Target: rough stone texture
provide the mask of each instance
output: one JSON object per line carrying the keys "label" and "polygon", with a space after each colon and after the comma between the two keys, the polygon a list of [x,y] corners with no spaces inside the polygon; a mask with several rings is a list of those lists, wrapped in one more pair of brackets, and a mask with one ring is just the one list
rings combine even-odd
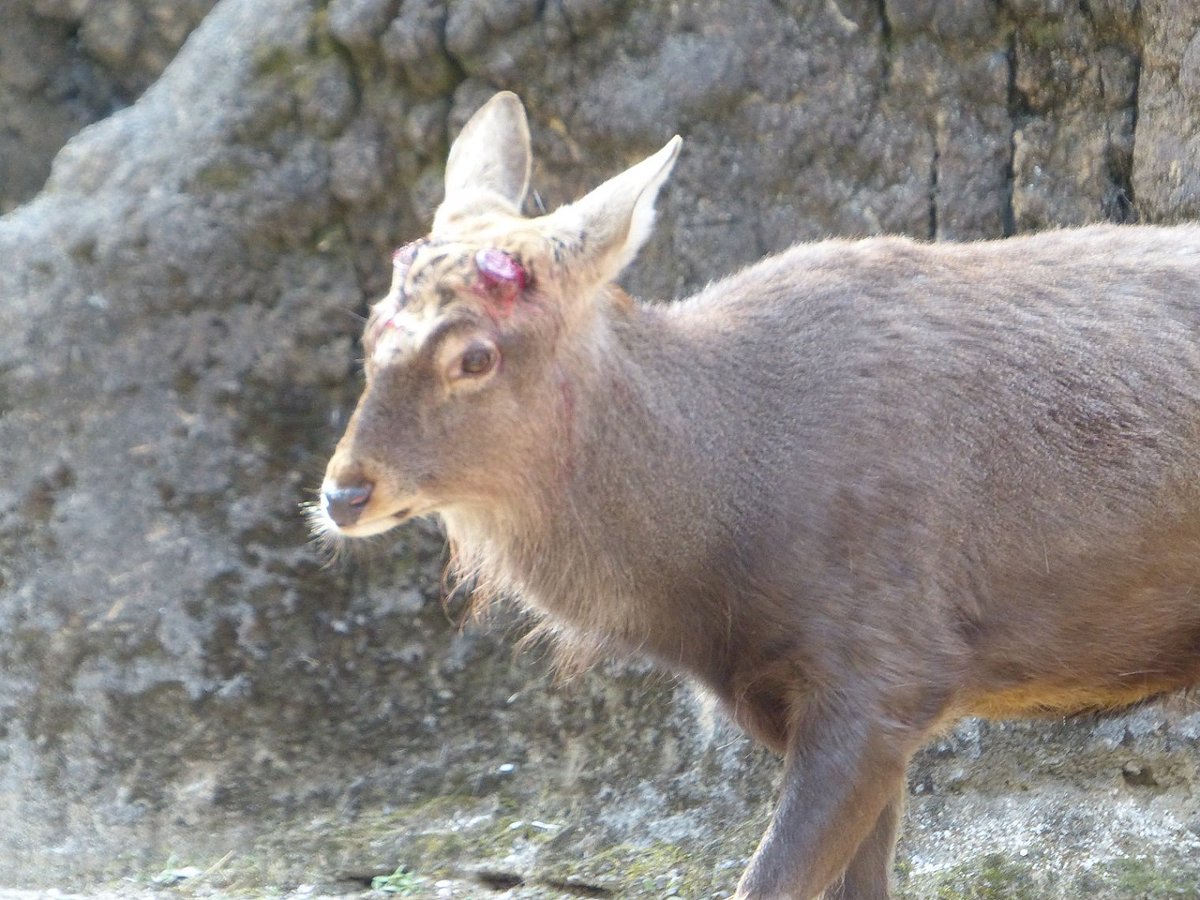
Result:
{"label": "rough stone texture", "polygon": [[[109,80],[78,76],[100,99],[86,115],[56,119],[57,134],[122,105],[65,146],[43,191],[0,224],[0,649],[0,887],[181,881],[195,892],[354,887],[406,864],[425,894],[723,896],[770,813],[776,767],[688,691],[635,666],[611,666],[571,684],[555,685],[536,654],[513,655],[517,621],[459,626],[462,600],[439,603],[442,546],[433,529],[414,527],[328,567],[307,540],[297,503],[309,498],[357,390],[357,316],[385,284],[389,248],[423,231],[437,202],[448,137],[496,87],[518,90],[533,117],[537,191],[548,207],[571,198],[679,133],[687,139],[653,240],[627,281],[638,294],[670,298],[800,238],[891,231],[960,240],[1103,218],[1167,221],[1198,214],[1200,18],[1168,2],[1002,3],[973,0],[690,0],[669,4],[574,0],[221,0],[140,102],[124,107],[206,4],[181,4],[175,25],[134,3],[7,1],[0,37],[0,83],[43,97],[64,65],[105,65]],[[1196,709],[1183,702],[1118,718],[1032,726],[964,723],[914,764],[900,883],[915,898],[969,883],[1017,896],[1195,896],[1200,809],[1191,792],[1200,755]],[[10,91],[3,102],[2,184],[40,166],[48,141],[24,131]]]}
{"label": "rough stone texture", "polygon": [[161,74],[191,30],[213,6],[213,0],[0,0],[0,169],[0,214],[35,195],[48,175],[50,159],[73,133],[129,104]]}
{"label": "rough stone texture", "polygon": [[1134,156],[1134,180],[1140,204],[1154,217],[1178,217],[1192,215],[1200,199],[1200,137],[1195,128],[1180,127],[1186,123],[1195,123],[1200,112],[1200,9],[1175,9],[1172,4],[1152,0],[1143,5],[1142,13],[1144,37],[1142,77],[1143,84],[1138,105],[1139,124]]}

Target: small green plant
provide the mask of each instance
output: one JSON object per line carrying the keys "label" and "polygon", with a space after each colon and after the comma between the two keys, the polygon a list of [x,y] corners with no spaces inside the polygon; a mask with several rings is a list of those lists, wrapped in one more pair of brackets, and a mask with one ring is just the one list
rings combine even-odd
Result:
{"label": "small green plant", "polygon": [[416,893],[419,888],[420,880],[415,874],[407,870],[404,866],[400,865],[389,875],[380,875],[373,878],[371,884],[373,890],[405,896],[410,896]]}
{"label": "small green plant", "polygon": [[182,865],[173,852],[168,858],[167,862],[162,871],[152,877],[151,881],[157,885],[170,886],[201,876],[204,872],[198,866]]}

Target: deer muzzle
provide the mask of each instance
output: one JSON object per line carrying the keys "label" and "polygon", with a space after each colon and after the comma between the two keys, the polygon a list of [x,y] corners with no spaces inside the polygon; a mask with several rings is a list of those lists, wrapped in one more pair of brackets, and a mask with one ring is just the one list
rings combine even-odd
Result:
{"label": "deer muzzle", "polygon": [[370,499],[374,487],[369,483],[349,486],[329,486],[323,489],[321,499],[323,511],[339,528],[351,527],[358,521]]}

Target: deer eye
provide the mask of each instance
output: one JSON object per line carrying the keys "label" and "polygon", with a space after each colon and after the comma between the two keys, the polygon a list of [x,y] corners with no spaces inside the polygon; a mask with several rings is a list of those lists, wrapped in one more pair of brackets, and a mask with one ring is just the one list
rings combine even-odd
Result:
{"label": "deer eye", "polygon": [[490,346],[480,342],[470,344],[464,351],[460,359],[460,369],[462,374],[466,376],[475,377],[485,374],[492,369],[495,364],[497,356],[496,351]]}

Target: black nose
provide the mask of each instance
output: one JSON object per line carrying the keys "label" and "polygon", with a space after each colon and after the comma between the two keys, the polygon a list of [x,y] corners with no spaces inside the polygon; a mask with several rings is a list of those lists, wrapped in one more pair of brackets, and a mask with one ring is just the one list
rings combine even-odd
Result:
{"label": "black nose", "polygon": [[344,487],[324,491],[322,497],[324,507],[326,512],[337,525],[342,527],[354,524],[358,520],[372,493],[372,488],[370,484],[356,486]]}

